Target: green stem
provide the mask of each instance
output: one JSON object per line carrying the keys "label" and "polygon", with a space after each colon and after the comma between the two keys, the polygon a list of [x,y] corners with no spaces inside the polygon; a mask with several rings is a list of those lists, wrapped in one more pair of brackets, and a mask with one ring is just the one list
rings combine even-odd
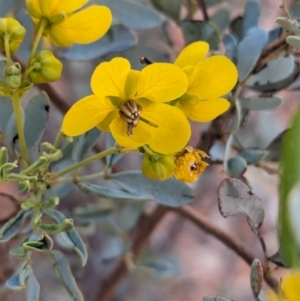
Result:
{"label": "green stem", "polygon": [[140,116],[140,121],[142,121],[146,123],[147,124],[148,124],[153,127],[158,128],[158,125],[157,125],[146,119]]}
{"label": "green stem", "polygon": [[11,97],[13,102],[13,106],[15,119],[18,135],[19,142],[21,150],[21,153],[27,164],[28,165],[30,165],[30,159],[27,147],[24,133],[23,128],[23,118],[21,105],[21,101],[19,95],[15,92]]}
{"label": "green stem", "polygon": [[57,149],[64,135],[63,134],[61,130],[60,129],[55,139],[53,146]]}
{"label": "green stem", "polygon": [[41,156],[40,158],[26,169],[21,172],[21,174],[28,174],[34,171],[40,167],[42,165],[47,162],[48,162],[48,160],[45,156]]}
{"label": "green stem", "polygon": [[9,38],[7,37],[4,38],[5,46],[4,44],[5,48],[5,51],[7,59],[7,65],[10,66],[12,62],[11,59],[10,49],[9,44]]}
{"label": "green stem", "polygon": [[120,152],[125,152],[133,150],[131,149],[121,149],[117,147],[113,147],[96,154],[77,163],[71,166],[66,169],[59,172],[58,175],[60,177],[78,169],[94,161],[102,158],[112,154]]}
{"label": "green stem", "polygon": [[98,178],[103,178],[105,176],[105,172],[103,171],[101,171],[101,172],[89,175],[74,178],[75,177],[70,177],[61,179],[53,183],[52,184],[52,185],[56,185],[65,183],[69,183],[74,182],[75,179],[77,183],[78,182],[79,182],[91,180]]}
{"label": "green stem", "polygon": [[28,61],[30,61],[35,55],[40,41],[46,25],[47,24],[47,20],[43,18],[42,18],[39,23],[38,26],[38,31],[34,41],[34,43],[31,50],[30,56]]}

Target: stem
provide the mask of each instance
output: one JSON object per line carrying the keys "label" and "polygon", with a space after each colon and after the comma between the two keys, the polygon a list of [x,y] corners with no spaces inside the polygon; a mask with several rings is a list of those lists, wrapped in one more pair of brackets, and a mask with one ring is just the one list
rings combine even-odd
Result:
{"label": "stem", "polygon": [[62,176],[78,169],[96,160],[100,159],[104,157],[115,153],[122,152],[130,151],[132,149],[120,149],[116,147],[111,147],[113,148],[110,148],[83,160],[71,166],[66,169],[59,172],[58,175],[59,176],[61,177]]}
{"label": "stem", "polygon": [[56,182],[52,183],[52,185],[56,185],[58,184],[74,182],[74,181],[78,182],[92,180],[100,177],[102,178],[104,177],[106,173],[103,171],[101,171],[101,172],[89,175],[78,177],[74,178],[74,177],[65,178],[61,179]]}
{"label": "stem", "polygon": [[140,121],[142,121],[149,125],[153,127],[158,128],[158,125],[157,125],[146,119],[140,116]]}
{"label": "stem", "polygon": [[206,7],[204,0],[197,0],[198,5],[202,12],[204,19],[204,21],[209,21],[209,18]]}
{"label": "stem", "polygon": [[9,38],[7,37],[4,38],[5,46],[4,44],[5,48],[5,51],[7,59],[7,65],[10,66],[12,62],[11,60],[11,56],[9,44]]}
{"label": "stem", "polygon": [[33,46],[31,50],[30,56],[28,62],[35,56],[37,49],[43,33],[46,25],[47,24],[47,20],[43,18],[42,18],[39,23],[38,26],[38,31],[35,38]]}
{"label": "stem", "polygon": [[283,9],[289,20],[290,18],[291,20],[291,16],[288,9],[286,4],[286,0],[282,0],[282,4],[280,6],[281,9]]}
{"label": "stem", "polygon": [[48,160],[45,156],[41,156],[40,158],[26,169],[21,172],[21,174],[27,174],[32,172],[33,171],[34,171],[42,165],[48,161]]}
{"label": "stem", "polygon": [[56,148],[58,148],[59,145],[64,135],[63,134],[61,130],[60,129],[55,139],[53,146]]}
{"label": "stem", "polygon": [[13,106],[15,119],[18,135],[19,142],[21,150],[21,153],[27,164],[28,165],[30,165],[30,159],[27,147],[24,133],[23,128],[23,119],[22,110],[20,102],[20,98],[18,94],[14,93],[11,97],[13,102]]}

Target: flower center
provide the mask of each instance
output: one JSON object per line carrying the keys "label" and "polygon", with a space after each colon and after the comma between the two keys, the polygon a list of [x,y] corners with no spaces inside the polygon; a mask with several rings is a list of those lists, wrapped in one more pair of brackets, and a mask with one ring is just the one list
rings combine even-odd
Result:
{"label": "flower center", "polygon": [[119,105],[120,112],[119,110],[119,113],[120,117],[127,122],[127,126],[126,131],[128,135],[129,136],[133,136],[133,131],[132,133],[133,128],[137,126],[137,124],[140,119],[140,115],[142,111],[142,107],[131,99],[127,100],[129,101],[123,102]]}

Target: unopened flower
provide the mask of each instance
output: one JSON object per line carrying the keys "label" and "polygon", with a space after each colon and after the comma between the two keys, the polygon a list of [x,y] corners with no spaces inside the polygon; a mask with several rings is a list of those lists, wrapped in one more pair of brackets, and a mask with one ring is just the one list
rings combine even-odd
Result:
{"label": "unopened flower", "polygon": [[103,6],[93,5],[79,11],[89,0],[27,0],[27,5],[28,11],[36,24],[40,24],[40,22],[44,22],[45,29],[44,31],[44,35],[48,36],[53,43],[59,46],[68,47],[74,43],[85,44],[91,43],[101,38],[108,30],[111,25],[112,19],[111,11],[107,7]]}
{"label": "unopened flower", "polygon": [[170,154],[180,151],[188,142],[191,132],[188,121],[180,109],[163,103],[180,97],[186,90],[188,83],[186,75],[176,65],[165,63],[154,63],[145,67],[142,71],[131,70],[129,61],[123,58],[115,58],[111,61],[100,64],[93,73],[91,81],[91,86],[94,94],[86,97],[74,104],[64,117],[62,129],[67,136],[75,136],[80,135],[95,127],[103,131],[110,131],[117,143],[125,147],[134,149],[147,144],[156,152],[163,154]]}
{"label": "unopened flower", "polygon": [[196,42],[187,46],[179,55],[174,64],[181,68],[186,74],[189,80],[189,85],[186,93],[171,103],[181,109],[190,120],[201,122],[207,122],[212,120],[224,112],[230,107],[230,103],[225,99],[220,97],[230,92],[237,82],[238,75],[236,67],[229,59],[224,56],[214,56],[207,58],[205,58],[209,50],[209,45],[205,42]]}
{"label": "unopened flower", "polygon": [[209,156],[203,151],[196,149],[191,148],[193,147],[187,146],[184,151],[176,156],[175,162],[174,175],[176,179],[183,182],[194,183],[204,171],[208,165],[207,163],[203,161],[203,157],[204,158]]}

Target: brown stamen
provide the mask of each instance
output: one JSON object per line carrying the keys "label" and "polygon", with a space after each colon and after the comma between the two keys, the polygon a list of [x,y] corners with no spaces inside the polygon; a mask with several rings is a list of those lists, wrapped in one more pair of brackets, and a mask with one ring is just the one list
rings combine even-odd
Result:
{"label": "brown stamen", "polygon": [[119,114],[122,119],[127,122],[127,126],[126,131],[129,136],[133,136],[133,128],[136,127],[140,118],[140,115],[142,111],[142,107],[134,101],[130,99],[128,101],[124,102],[119,105],[119,110],[120,108]]}

